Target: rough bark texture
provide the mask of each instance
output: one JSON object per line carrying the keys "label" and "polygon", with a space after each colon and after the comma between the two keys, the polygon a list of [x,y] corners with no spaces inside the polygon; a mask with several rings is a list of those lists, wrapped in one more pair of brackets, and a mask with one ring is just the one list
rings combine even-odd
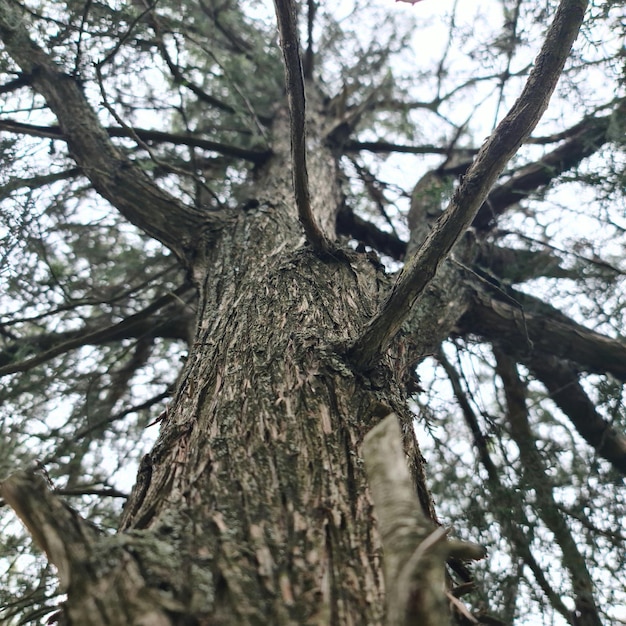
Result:
{"label": "rough bark texture", "polygon": [[[378,548],[362,469],[356,451],[376,409],[376,392],[349,370],[325,345],[329,337],[343,334],[365,317],[375,295],[359,286],[357,279],[369,262],[354,260],[358,275],[347,260],[323,262],[302,248],[273,255],[269,247],[278,243],[269,232],[286,234],[290,224],[262,206],[255,216],[233,223],[228,245],[217,253],[215,271],[203,297],[201,323],[177,399],[170,411],[159,443],[150,458],[151,482],[129,510],[129,526],[136,528],[158,528],[162,519],[187,510],[193,526],[184,533],[196,552],[205,556],[203,564],[222,593],[203,607],[207,614],[229,615],[228,623],[348,623],[349,616],[361,614],[369,624],[380,620],[382,586],[377,574]],[[292,228],[292,242],[300,238],[299,228]],[[351,298],[339,298],[339,290],[353,294]],[[250,258],[250,249],[259,250],[260,257]]]}
{"label": "rough bark texture", "polygon": [[[170,600],[162,605],[172,623],[227,624],[375,624],[383,621],[384,587],[380,572],[380,548],[359,450],[363,435],[383,416],[394,410],[410,422],[393,370],[383,365],[367,378],[355,372],[329,347],[345,341],[371,317],[387,284],[382,268],[367,255],[346,251],[321,259],[305,245],[291,194],[285,122],[277,120],[276,155],[257,175],[258,207],[233,217],[217,243],[193,268],[200,292],[199,324],[175,399],[167,411],[157,446],[143,461],[138,483],[124,513],[120,541],[131,554],[145,554],[138,546],[151,546],[157,555],[166,542],[175,556],[175,567],[159,568],[145,566],[146,556],[136,556],[148,587],[160,587]],[[72,623],[98,623],[89,599],[72,593],[67,608]],[[326,172],[325,181],[332,180],[332,155],[320,151],[310,170]],[[339,204],[328,202],[325,207],[332,214]],[[136,604],[138,618],[144,608]],[[319,186],[327,195],[330,186]]]}
{"label": "rough bark texture", "polygon": [[[332,349],[354,337],[377,310],[390,282],[375,257],[346,249],[319,256],[306,243],[293,197],[287,111],[276,111],[272,140],[273,156],[257,171],[250,187],[250,210],[237,209],[217,220],[182,211],[171,221],[159,203],[170,201],[163,193],[148,208],[137,210],[131,200],[145,181],[114,150],[79,89],[9,22],[2,32],[18,62],[31,72],[33,55],[41,68],[33,82],[51,103],[74,156],[96,188],[141,227],[172,246],[186,262],[199,294],[197,329],[175,397],[167,411],[156,447],[141,462],[138,480],[123,515],[120,535],[104,539],[78,531],[85,541],[65,543],[61,521],[41,543],[52,562],[62,561],[68,598],[62,619],[71,624],[381,624],[385,607],[380,548],[359,450],[363,436],[379,419],[393,411],[403,419],[405,445],[422,504],[429,515],[433,515],[401,383],[408,370],[386,359],[366,376],[356,372]],[[317,148],[310,154],[311,206],[322,229],[332,231],[341,202],[334,152],[324,146],[324,119],[311,110],[308,141]],[[32,522],[33,503],[43,494],[40,483],[25,479],[5,485],[16,509]],[[198,236],[203,224],[211,226],[211,238]],[[188,230],[183,241],[176,243],[178,229]],[[112,197],[112,181],[125,192]],[[65,89],[69,114],[60,102]],[[181,215],[198,222],[192,229]],[[78,516],[70,515],[71,523],[81,527]],[[88,168],[95,149],[96,168]],[[187,252],[193,238],[194,254]]]}

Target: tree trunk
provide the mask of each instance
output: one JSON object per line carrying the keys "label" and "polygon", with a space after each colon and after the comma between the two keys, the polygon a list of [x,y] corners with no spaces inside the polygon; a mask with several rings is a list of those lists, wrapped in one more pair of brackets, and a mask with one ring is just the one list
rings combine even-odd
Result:
{"label": "tree trunk", "polygon": [[[445,531],[433,530],[434,515],[406,401],[413,365],[474,312],[477,306],[462,277],[476,252],[472,236],[461,239],[500,173],[543,113],[567,56],[585,10],[585,1],[563,2],[523,94],[482,148],[453,195],[448,208],[431,228],[433,206],[411,204],[412,254],[393,287],[375,256],[332,245],[342,200],[337,158],[327,139],[341,142],[341,120],[325,117],[321,99],[309,93],[307,135],[297,132],[300,153],[291,158],[288,112],[277,108],[270,143],[273,154],[238,192],[243,202],[236,210],[202,211],[186,207],[157,187],[111,144],[75,78],[65,75],[41,48],[26,35],[5,1],[0,27],[7,49],[54,111],[74,157],[97,191],[144,231],[169,246],[188,271],[199,295],[195,335],[172,403],[163,414],[159,440],[140,465],[137,483],[124,511],[118,535],[105,537],[52,495],[33,474],[16,474],[2,485],[3,494],[56,565],[67,600],[58,621],[75,625],[136,624],[144,626],[258,624],[417,624],[431,626],[447,622],[444,588]],[[398,419],[413,482],[406,470],[394,486],[398,472],[385,461],[386,443],[398,430],[392,419]],[[368,438],[369,480],[378,509],[376,519],[361,451],[365,435],[387,416],[382,428]],[[291,161],[297,163],[299,210],[294,206]],[[296,36],[282,44],[286,59],[297,47]],[[309,203],[303,152],[308,154]],[[296,108],[287,70],[292,117]],[[398,507],[392,513],[380,507],[381,502]],[[312,247],[303,238],[303,227],[312,237]],[[292,3],[275,3],[292,13]],[[471,552],[468,558],[481,558],[481,550]],[[390,445],[388,456],[402,457]],[[443,263],[453,248],[457,257]]]}
{"label": "tree trunk", "polygon": [[[195,270],[200,293],[198,329],[177,394],[150,459],[151,481],[142,491],[136,491],[123,520],[124,527],[157,531],[165,525],[184,526],[175,533],[181,536],[190,571],[202,569],[204,582],[212,591],[198,594],[193,576],[182,582],[181,592],[192,599],[192,613],[210,623],[239,624],[380,624],[384,607],[379,545],[359,449],[364,435],[382,417],[393,410],[408,415],[391,368],[378,370],[375,377],[358,374],[331,348],[348,340],[374,313],[387,283],[382,268],[365,255],[346,251],[321,259],[303,245],[302,232],[292,200],[284,119],[277,120],[277,156],[257,175],[258,207],[235,217]],[[339,206],[333,155],[319,145],[309,165],[316,216],[323,212],[322,224],[330,225]]]}

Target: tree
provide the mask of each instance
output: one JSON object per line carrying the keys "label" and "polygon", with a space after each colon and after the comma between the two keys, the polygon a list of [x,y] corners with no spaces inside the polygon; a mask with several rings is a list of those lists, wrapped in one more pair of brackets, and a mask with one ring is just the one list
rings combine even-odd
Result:
{"label": "tree", "polygon": [[[624,115],[621,4],[562,0],[558,6],[502,1],[502,27],[466,54],[487,72],[453,65],[457,41],[468,41],[450,13],[448,43],[430,69],[408,82],[400,65],[413,32],[400,24],[419,7],[394,5],[383,22],[356,4],[350,16],[360,29],[316,2],[275,1],[275,19],[253,2],[144,3],[0,2],[0,30],[6,113],[0,121],[6,169],[2,186],[8,269],[0,358],[7,471],[1,493],[55,568],[64,599],[52,620],[70,624],[431,624],[512,622],[534,597],[565,623],[592,625],[616,618],[608,594],[620,592],[619,520],[626,455],[621,385],[626,373],[626,347],[622,338],[622,271],[618,248],[598,250],[584,230],[568,251],[550,230],[564,212],[545,209],[569,179],[580,195],[595,192],[589,219],[621,240]],[[450,440],[435,436],[438,472],[425,464],[414,428],[416,404],[424,417],[436,412],[435,378],[445,371],[460,410],[446,424]],[[497,583],[488,568],[478,590],[467,562],[484,558],[484,529],[494,525],[510,565]],[[155,443],[141,458],[133,491],[125,494],[109,476],[135,456],[144,427],[158,427]],[[428,156],[405,189],[385,182],[385,167],[396,154]],[[497,96],[488,101],[499,123],[483,143],[484,114],[462,108],[463,98],[484,84]],[[31,621],[50,614],[45,581],[26,600],[8,606],[9,619],[31,604]],[[562,284],[573,283],[589,319],[558,306]],[[532,135],[562,74],[563,95],[542,135]],[[439,509],[457,518],[455,539],[440,524],[429,489],[432,484]],[[481,469],[468,477],[449,461],[473,452]],[[468,373],[471,358],[489,396],[481,408]],[[432,128],[439,141],[422,142],[415,112]],[[125,500],[115,533],[107,497]],[[459,505],[479,488],[477,508],[447,505],[445,487]],[[598,67],[610,85],[591,94],[587,88]],[[27,568],[15,556],[10,568],[18,585]],[[546,18],[551,22],[542,44],[532,38]],[[434,355],[440,369],[434,370],[415,369]],[[363,14],[376,28],[365,42]],[[589,43],[615,32],[600,50]],[[617,583],[598,588],[610,570]],[[571,52],[583,20],[584,38]],[[4,556],[20,554],[17,539]],[[588,509],[602,502],[603,517]],[[417,86],[430,96],[415,100]]]}

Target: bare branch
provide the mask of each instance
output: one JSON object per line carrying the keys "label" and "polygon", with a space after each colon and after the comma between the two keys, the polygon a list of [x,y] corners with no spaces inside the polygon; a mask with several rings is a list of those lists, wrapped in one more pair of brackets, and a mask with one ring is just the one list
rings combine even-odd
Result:
{"label": "bare branch", "polygon": [[570,530],[557,505],[541,454],[535,443],[535,438],[528,420],[528,411],[526,403],[526,386],[519,376],[515,361],[494,344],[494,353],[497,363],[496,370],[502,381],[506,400],[509,431],[518,448],[523,469],[524,484],[534,492],[537,503],[537,511],[544,523],[554,536],[562,554],[562,562],[569,573],[575,604],[574,622],[591,626],[603,626],[593,596],[594,585],[584,559]]}
{"label": "bare branch", "polygon": [[2,94],[14,91],[26,85],[30,85],[30,78],[22,74],[16,78],[4,84],[0,85],[0,94]]}
{"label": "bare branch", "polygon": [[451,202],[419,249],[407,262],[378,314],[370,321],[363,333],[350,347],[349,352],[354,363],[361,368],[371,367],[380,354],[384,352],[419,298],[456,242],[471,223],[493,185],[507,163],[536,125],[546,109],[584,17],[587,0],[561,0],[556,14],[529,78],[518,100],[483,146],[452,198]]}
{"label": "bare branch", "polygon": [[[21,189],[27,188],[32,190],[44,187],[60,180],[64,180],[74,178],[80,176],[81,172],[79,168],[72,168],[48,174],[37,175],[27,178],[13,178],[4,185],[0,187],[0,198],[6,198],[14,191]],[[0,121],[0,128],[3,126]]]}
{"label": "bare branch", "polygon": [[303,65],[303,75],[306,80],[313,78],[314,61],[315,53],[314,49],[313,32],[316,14],[319,4],[316,0],[307,0],[307,47],[305,53]]}
{"label": "bare branch", "polygon": [[[542,353],[575,362],[584,370],[602,374],[609,373],[622,381],[626,381],[626,345],[622,342],[602,335],[575,322],[553,307],[530,296],[510,290],[513,295],[509,302],[502,301],[498,296],[491,298],[484,289],[475,285],[470,310],[458,320],[457,332],[464,335],[474,334],[504,346],[511,353],[524,361],[530,355]],[[516,300],[522,304],[515,305]]]}
{"label": "bare branch", "polygon": [[[108,127],[104,129],[109,137],[126,137],[133,138],[133,134],[144,142],[163,143],[168,143],[195,147],[246,160],[259,164],[265,161],[272,153],[268,150],[251,150],[219,142],[204,139],[190,135],[145,129],[116,127]],[[27,135],[63,140],[67,139],[61,128],[55,125],[49,126],[40,126],[23,123],[4,118],[0,120],[0,130]]]}
{"label": "bare branch", "polygon": [[[124,338],[135,337],[161,336],[166,328],[160,328],[159,324],[149,321],[149,316],[171,302],[178,296],[190,288],[186,284],[173,293],[161,297],[138,313],[130,316],[118,323],[95,329],[86,328],[62,334],[47,334],[33,339],[38,347],[45,347],[53,343],[55,344],[34,356],[18,362],[10,362],[0,366],[0,377],[13,373],[27,371],[57,356],[85,345],[99,345]],[[10,360],[11,354],[6,352],[0,353],[0,362]],[[180,316],[174,316],[173,328],[180,329]],[[167,321],[167,330],[171,333],[172,329],[171,319]],[[178,336],[187,339],[181,332]]]}
{"label": "bare branch", "polygon": [[328,253],[333,247],[316,222],[311,208],[306,157],[306,104],[304,82],[300,56],[295,9],[292,0],[274,0],[285,67],[285,76],[291,123],[292,177],[298,214],[306,235],[315,250]]}
{"label": "bare branch", "polygon": [[393,152],[413,154],[437,154],[446,155],[451,151],[445,147],[430,145],[414,146],[383,141],[370,141],[366,142],[351,140],[342,145],[344,152],[354,152],[364,150],[376,153],[388,153]]}
{"label": "bare branch", "polygon": [[117,489],[111,488],[83,487],[79,486],[71,489],[55,489],[54,493],[59,496],[72,496],[95,495],[99,497],[127,498],[128,494]]}

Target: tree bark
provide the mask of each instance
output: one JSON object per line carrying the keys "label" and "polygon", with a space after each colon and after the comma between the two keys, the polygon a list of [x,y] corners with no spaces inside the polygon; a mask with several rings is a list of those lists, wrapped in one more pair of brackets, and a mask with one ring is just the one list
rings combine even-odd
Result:
{"label": "tree bark", "polygon": [[[357,453],[362,438],[380,415],[394,405],[406,416],[399,389],[394,393],[355,373],[328,346],[347,338],[369,318],[379,300],[378,285],[386,284],[382,272],[363,255],[345,252],[335,258],[321,258],[302,244],[302,233],[290,195],[288,151],[277,155],[258,176],[260,206],[235,220],[207,258],[207,273],[201,284],[198,330],[181,383],[158,442],[150,456],[151,478],[145,489],[135,491],[124,516],[122,527],[157,531],[171,517],[186,525],[184,535],[191,566],[203,567],[213,584],[214,595],[204,598],[199,614],[237,624],[297,623],[344,624],[360,616],[365,624],[381,622],[383,586],[379,571],[380,551],[362,465]],[[389,383],[394,374],[388,369],[380,373]],[[283,134],[274,145],[288,146]],[[283,120],[278,120],[279,131],[287,128]]]}
{"label": "tree bark", "polygon": [[[51,561],[68,559],[65,614],[70,624],[140,623],[145,624],[381,624],[385,607],[380,545],[359,448],[365,434],[384,416],[394,411],[401,419],[415,477],[423,476],[400,375],[387,359],[366,376],[357,372],[331,348],[355,336],[375,311],[390,284],[381,265],[368,255],[346,250],[319,257],[305,242],[291,190],[287,115],[279,112],[274,127],[274,155],[255,177],[256,208],[234,215],[213,246],[197,257],[192,272],[199,294],[197,331],[175,396],[168,408],[154,450],[142,460],[137,483],[123,514],[120,533],[114,538],[89,537],[81,548],[54,549],[65,541],[61,527],[55,540],[41,542]],[[310,159],[312,201],[322,224],[332,223],[340,206],[340,193],[335,185],[334,156],[321,146]],[[423,485],[419,497],[430,515],[428,493]],[[17,492],[29,493],[27,482]]]}

